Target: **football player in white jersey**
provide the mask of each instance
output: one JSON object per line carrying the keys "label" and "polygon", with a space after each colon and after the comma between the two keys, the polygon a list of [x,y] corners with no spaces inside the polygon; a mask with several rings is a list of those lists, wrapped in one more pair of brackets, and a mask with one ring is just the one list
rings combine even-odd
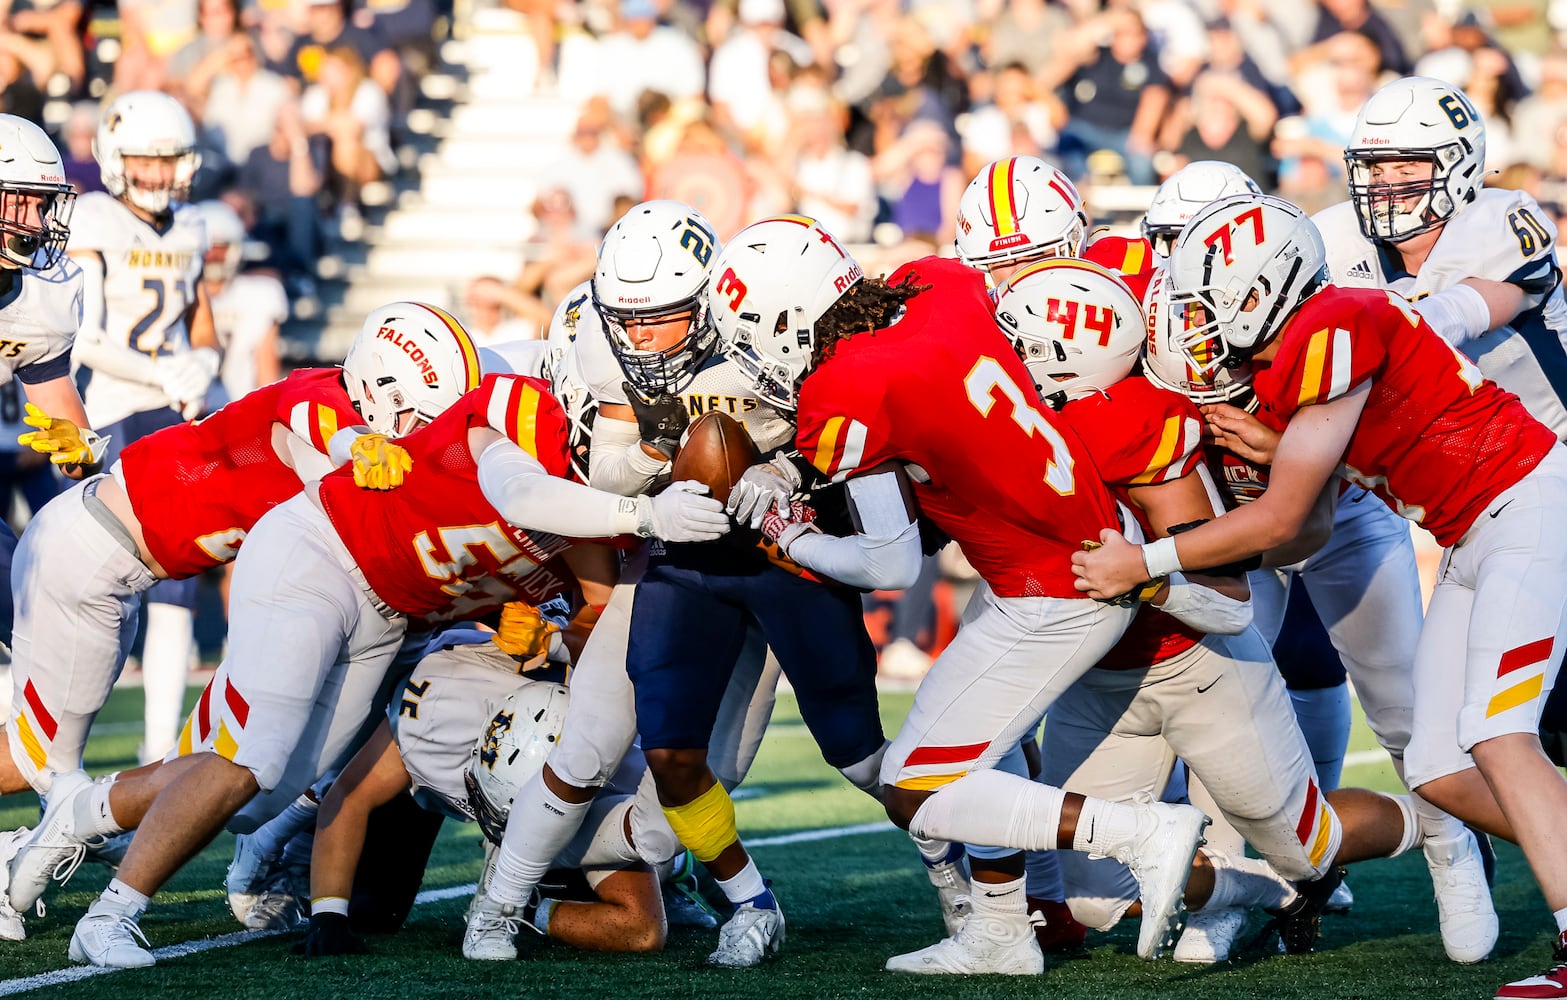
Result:
{"label": "football player in white jersey", "polygon": [[283,285],[276,277],[265,273],[240,273],[246,231],[241,217],[227,204],[217,199],[196,204],[194,208],[204,223],[208,242],[201,280],[210,302],[217,339],[221,347],[223,362],[214,388],[222,391],[209,394],[208,409],[242,396],[260,386],[276,381],[281,375],[278,347],[281,326],[289,317],[289,304]]}
{"label": "football player in white jersey", "polygon": [[[85,274],[84,314],[74,353],[75,362],[93,372],[86,393],[86,410],[100,430],[113,438],[110,462],[123,447],[152,432],[198,416],[222,362],[208,295],[200,280],[207,245],[200,214],[181,203],[199,163],[194,124],[175,98],[152,90],[122,94],[104,112],[93,145],[107,193],[92,192],[79,199],[68,250]],[[196,580],[161,583],[148,594],[143,670],[156,687],[182,692],[194,645],[192,625]],[[148,730],[140,755],[144,762],[160,758],[178,734],[179,711],[171,720]]]}
{"label": "football player in white jersey", "polygon": [[1402,294],[1445,340],[1476,362],[1484,375],[1520,397],[1533,416],[1567,439],[1567,307],[1554,254],[1556,229],[1550,215],[1526,192],[1483,187],[1486,140],[1484,121],[1464,92],[1435,78],[1411,77],[1392,82],[1373,95],[1361,110],[1345,152],[1351,200],[1327,208],[1312,218],[1324,236],[1332,281],[1342,286],[1385,288]]}

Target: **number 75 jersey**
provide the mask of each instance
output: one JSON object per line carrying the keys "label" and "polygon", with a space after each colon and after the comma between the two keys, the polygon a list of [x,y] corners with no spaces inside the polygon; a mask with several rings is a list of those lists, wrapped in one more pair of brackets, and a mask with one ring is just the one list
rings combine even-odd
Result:
{"label": "number 75 jersey", "polygon": [[[200,277],[208,240],[200,216],[189,206],[177,205],[168,228],[161,231],[134,214],[128,207],[105,193],[95,192],[82,195],[75,206],[68,249],[72,253],[94,251],[103,257],[104,331],[109,341],[155,358],[189,350],[189,333],[184,317],[195,300],[195,285]],[[103,372],[94,372],[84,402],[94,427],[102,427],[133,414],[171,405],[161,388],[115,378]]]}
{"label": "number 75 jersey", "polygon": [[478,618],[515,599],[538,605],[566,589],[572,578],[556,557],[567,549],[573,540],[508,524],[483,495],[469,439],[469,430],[490,427],[537,459],[550,476],[568,476],[567,415],[544,380],[516,375],[491,375],[427,426],[396,441],[409,453],[413,465],[402,486],[384,493],[357,488],[348,466],[323,478],[318,492],[322,507],[374,592],[397,612],[432,622]]}
{"label": "number 75 jersey", "polygon": [[908,301],[905,313],[888,328],[847,338],[807,377],[800,392],[797,441],[800,453],[837,482],[891,461],[909,467],[921,511],[958,542],[968,560],[999,596],[1077,598],[1069,557],[1083,540],[1097,540],[1104,527],[1119,527],[1114,503],[1085,447],[1066,422],[1046,409],[1021,361],[996,324],[982,274],[956,262],[927,257],[898,269],[889,280],[895,286],[907,275],[930,288]]}

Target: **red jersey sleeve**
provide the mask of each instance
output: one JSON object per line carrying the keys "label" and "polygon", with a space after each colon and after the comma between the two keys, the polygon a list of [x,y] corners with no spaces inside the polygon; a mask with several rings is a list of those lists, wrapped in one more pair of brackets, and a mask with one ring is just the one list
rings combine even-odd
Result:
{"label": "red jersey sleeve", "polygon": [[483,423],[540,461],[550,475],[566,478],[569,472],[568,421],[563,408],[552,392],[548,382],[532,377],[497,374],[486,376],[475,393],[473,411]]}
{"label": "red jersey sleeve", "polygon": [[1300,322],[1311,317],[1307,311],[1291,320],[1282,345],[1271,366],[1257,374],[1253,385],[1258,397],[1276,420],[1285,422],[1302,407],[1327,402],[1342,397],[1374,376],[1386,360],[1386,349],[1380,338],[1369,332],[1370,324],[1382,323],[1408,327],[1408,317],[1399,315],[1390,301],[1385,317],[1375,308],[1359,310],[1345,326]]}
{"label": "red jersey sleeve", "polygon": [[337,369],[302,369],[292,373],[284,380],[283,389],[278,398],[277,420],[324,455],[329,454],[329,441],[341,429],[363,425],[363,420],[354,408],[344,388]]}
{"label": "red jersey sleeve", "polygon": [[1141,302],[1144,298],[1154,271],[1155,256],[1148,241],[1144,239],[1109,236],[1102,236],[1091,243],[1082,253],[1083,258],[1117,273]]}
{"label": "red jersey sleeve", "polygon": [[840,364],[824,367],[810,377],[802,389],[797,417],[796,443],[799,451],[816,469],[837,483],[894,458],[889,439],[870,385],[857,379]]}
{"label": "red jersey sleeve", "polygon": [[1170,482],[1191,474],[1205,459],[1201,442],[1202,422],[1194,404],[1181,395],[1156,386],[1139,376],[1131,376],[1110,389],[1107,394],[1096,394],[1068,403],[1064,413],[1087,446],[1105,481],[1115,487],[1125,488]]}

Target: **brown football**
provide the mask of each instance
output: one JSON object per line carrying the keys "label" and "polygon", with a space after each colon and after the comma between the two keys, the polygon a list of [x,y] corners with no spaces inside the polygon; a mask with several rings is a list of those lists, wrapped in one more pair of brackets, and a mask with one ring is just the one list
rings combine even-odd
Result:
{"label": "brown football", "polygon": [[747,469],[760,461],[760,455],[753,441],[740,423],[722,412],[712,411],[700,416],[689,425],[684,440],[673,461],[671,482],[692,480],[707,484],[714,498],[721,502],[726,502],[732,487]]}

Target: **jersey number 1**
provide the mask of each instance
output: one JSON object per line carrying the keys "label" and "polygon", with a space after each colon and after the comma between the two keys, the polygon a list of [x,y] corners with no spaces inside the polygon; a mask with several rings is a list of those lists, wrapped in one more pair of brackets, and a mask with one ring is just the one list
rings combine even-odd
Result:
{"label": "jersey number 1", "polygon": [[1054,460],[1047,462],[1045,481],[1058,495],[1067,496],[1074,492],[1074,460],[1070,454],[1065,439],[1037,408],[1037,401],[1032,403],[1013,379],[995,359],[987,356],[981,358],[964,380],[969,400],[982,417],[988,416],[996,401],[994,393],[998,390],[1009,404],[1011,419],[1030,436],[1041,436],[1051,447]]}

